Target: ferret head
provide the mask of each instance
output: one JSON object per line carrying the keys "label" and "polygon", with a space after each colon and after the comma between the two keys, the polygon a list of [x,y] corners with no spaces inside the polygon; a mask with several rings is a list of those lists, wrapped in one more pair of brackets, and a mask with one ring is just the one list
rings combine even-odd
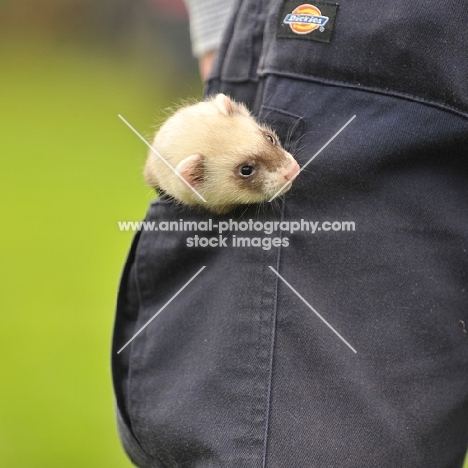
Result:
{"label": "ferret head", "polygon": [[268,127],[257,123],[244,105],[233,101],[223,94],[219,94],[210,100],[179,109],[161,128],[155,138],[154,146],[175,170],[177,174],[167,172],[168,167],[161,161],[156,161],[157,156],[150,154],[145,171],[146,178],[149,185],[157,186],[182,203],[201,205],[212,211],[220,213],[226,212],[237,205],[264,202],[275,196],[285,193],[291,187],[291,183],[299,173],[299,166],[292,156],[283,149],[275,132]]}

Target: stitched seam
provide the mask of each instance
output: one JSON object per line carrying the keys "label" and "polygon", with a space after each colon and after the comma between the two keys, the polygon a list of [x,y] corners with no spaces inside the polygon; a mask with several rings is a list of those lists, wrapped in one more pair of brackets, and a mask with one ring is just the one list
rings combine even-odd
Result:
{"label": "stitched seam", "polygon": [[[276,325],[278,302],[278,295],[279,279],[277,275],[275,275],[275,297],[272,317],[271,332],[270,351],[269,374],[268,378],[267,399],[265,419],[264,449],[262,464],[262,468],[266,468],[268,442],[268,438],[272,395],[273,373],[274,351],[276,332]],[[276,269],[279,271],[280,259],[281,261],[282,242],[278,249]],[[285,200],[282,200],[281,223],[284,219]],[[280,237],[282,240],[283,234],[280,230]],[[274,274],[268,269],[268,273]]]}
{"label": "stitched seam", "polygon": [[382,88],[367,86],[358,86],[348,82],[301,74],[302,73],[286,72],[271,67],[263,69],[260,76],[272,75],[283,76],[316,82],[322,84],[330,85],[375,93],[405,99],[424,104],[454,113],[464,118],[468,118],[468,113],[456,107],[436,101],[429,100],[412,94],[390,90],[386,90]]}
{"label": "stitched seam", "polygon": [[[261,54],[255,54],[255,45],[259,43],[263,49],[264,37],[263,31],[264,29],[265,19],[262,14],[263,8],[263,0],[258,0],[257,3],[253,23],[254,27],[251,28],[250,35],[251,53],[249,55],[249,60],[250,58],[248,77],[257,77],[258,62],[261,58]],[[261,30],[261,36],[259,35]]]}
{"label": "stitched seam", "polygon": [[[134,265],[135,263],[135,280],[140,310],[144,303],[144,295],[141,289],[139,272],[146,268],[148,262],[146,257],[138,254],[147,247],[148,240],[148,236],[141,235],[137,246],[135,252]],[[151,456],[147,453],[145,445],[139,438],[134,428],[136,426],[131,415],[130,406],[130,397],[127,403],[129,411],[128,410],[131,427],[131,433],[143,452],[147,457]],[[169,453],[170,460],[164,460],[162,454],[158,451],[152,455],[161,467],[170,468],[177,468],[177,464]],[[129,386],[132,379],[132,363],[135,359],[134,354],[134,346],[136,346],[136,342],[134,341],[129,345],[130,359],[129,363],[128,382]],[[144,220],[147,220],[150,216],[148,213]],[[138,321],[138,316],[135,324],[135,328]],[[129,388],[128,395],[130,395],[131,390]],[[160,449],[165,451],[164,447],[160,447]]]}
{"label": "stitched seam", "polygon": [[[284,110],[273,107],[266,105],[262,105],[261,108],[264,109],[274,111],[293,118],[297,120],[302,120],[302,117],[292,113],[288,112]],[[294,126],[296,123],[295,121]]]}

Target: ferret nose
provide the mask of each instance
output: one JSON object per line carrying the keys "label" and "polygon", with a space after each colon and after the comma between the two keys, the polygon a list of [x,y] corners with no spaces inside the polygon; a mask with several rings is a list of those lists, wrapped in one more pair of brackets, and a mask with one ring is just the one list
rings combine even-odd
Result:
{"label": "ferret nose", "polygon": [[300,167],[297,162],[294,159],[287,171],[284,175],[285,179],[289,181],[293,181],[298,175],[300,171]]}

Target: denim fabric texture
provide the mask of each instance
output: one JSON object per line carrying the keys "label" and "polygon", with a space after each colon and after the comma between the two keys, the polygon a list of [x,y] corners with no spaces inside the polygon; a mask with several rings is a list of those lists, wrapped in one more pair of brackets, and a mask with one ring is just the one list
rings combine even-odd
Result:
{"label": "denim fabric texture", "polygon": [[[357,118],[301,173],[283,199],[220,216],[177,205],[163,197],[150,204],[147,221],[195,220],[326,221],[354,221],[355,232],[282,233],[290,239],[288,247],[213,248],[187,247],[188,232],[142,232],[136,235],[122,277],[117,306],[112,355],[113,374],[120,434],[129,457],[141,468],[283,468],[298,467],[461,468],[468,443],[468,336],[462,324],[468,325],[468,35],[465,28],[468,6],[462,2],[340,1],[331,44],[276,37],[281,2],[241,0],[229,26],[207,87],[207,96],[221,91],[247,104],[258,119],[271,125],[302,166],[355,114]],[[119,355],[118,350],[203,266],[207,268]],[[358,352],[352,352],[269,267],[273,266]],[[258,232],[244,232],[241,237],[259,237]]]}

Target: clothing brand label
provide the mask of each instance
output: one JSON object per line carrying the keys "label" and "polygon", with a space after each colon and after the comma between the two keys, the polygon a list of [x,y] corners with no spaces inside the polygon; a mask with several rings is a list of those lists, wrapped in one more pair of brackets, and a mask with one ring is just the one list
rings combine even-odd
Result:
{"label": "clothing brand label", "polygon": [[312,4],[303,3],[299,1],[289,0],[285,0],[280,10],[277,33],[277,37],[282,38],[286,38],[305,39],[328,43],[330,42],[333,30],[337,12],[338,4],[325,2],[321,1],[317,1]]}

